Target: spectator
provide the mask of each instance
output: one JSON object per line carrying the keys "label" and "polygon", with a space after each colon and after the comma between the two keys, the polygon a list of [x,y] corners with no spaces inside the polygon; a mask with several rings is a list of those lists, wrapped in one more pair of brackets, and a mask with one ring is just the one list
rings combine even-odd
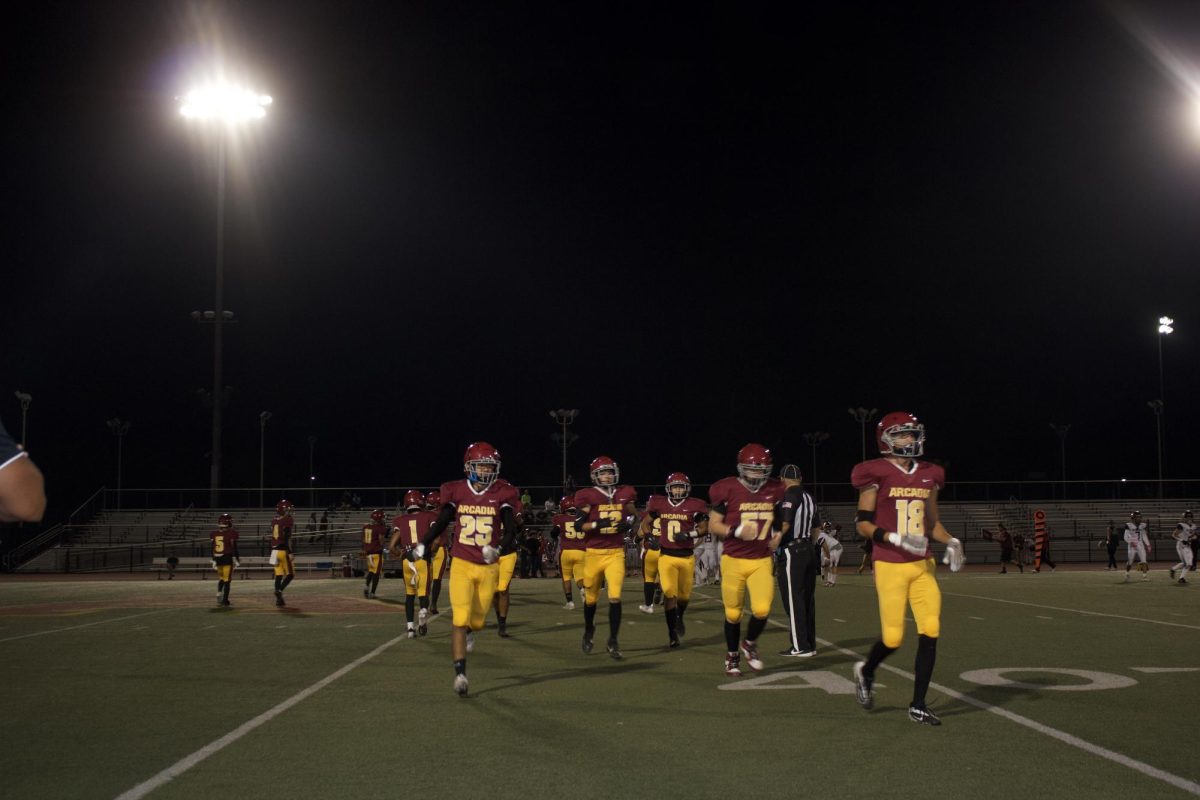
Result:
{"label": "spectator", "polygon": [[166,558],[166,563],[168,575],[168,580],[173,580],[179,561],[178,556],[173,552]]}
{"label": "spectator", "polygon": [[43,476],[21,445],[16,444],[0,422],[0,522],[40,522],[45,511],[46,501]]}
{"label": "spectator", "polygon": [[1106,537],[1101,544],[1105,547],[1108,557],[1108,563],[1106,567],[1106,571],[1117,571],[1119,568],[1116,561],[1116,554],[1122,539],[1122,534],[1110,520],[1107,528]]}
{"label": "spectator", "polygon": [[529,508],[532,504],[532,498],[528,490],[524,489],[520,497],[520,500],[524,508]]}
{"label": "spectator", "polygon": [[318,524],[317,516],[315,511],[311,512],[309,521],[306,527],[307,532],[311,534],[317,532],[317,522]]}

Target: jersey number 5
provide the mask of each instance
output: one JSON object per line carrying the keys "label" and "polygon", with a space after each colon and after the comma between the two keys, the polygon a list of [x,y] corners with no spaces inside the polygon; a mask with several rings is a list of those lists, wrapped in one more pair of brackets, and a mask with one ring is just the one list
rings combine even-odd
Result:
{"label": "jersey number 5", "polygon": [[492,517],[479,517],[472,515],[464,515],[459,518],[461,529],[458,539],[463,545],[484,547],[490,544],[494,525]]}

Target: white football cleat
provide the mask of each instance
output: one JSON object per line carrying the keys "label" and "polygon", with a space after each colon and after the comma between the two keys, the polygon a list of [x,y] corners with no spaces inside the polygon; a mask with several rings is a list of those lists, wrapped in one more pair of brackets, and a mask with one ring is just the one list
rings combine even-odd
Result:
{"label": "white football cleat", "polygon": [[474,639],[474,631],[468,631],[466,635],[466,652],[471,653],[473,652],[475,640]]}
{"label": "white football cleat", "polygon": [[468,694],[468,680],[466,674],[459,674],[461,675],[456,675],[453,684],[455,693],[460,697],[466,697]]}
{"label": "white football cleat", "polygon": [[566,610],[575,610],[575,605],[573,601],[567,601],[563,607]]}
{"label": "white football cleat", "polygon": [[653,614],[653,607],[649,605],[639,604],[638,606],[638,610],[646,614]]}
{"label": "white football cleat", "polygon": [[746,640],[743,640],[740,647],[740,654],[745,658],[746,662],[750,669],[756,672],[764,670],[764,664],[759,657],[756,645],[751,643]]}

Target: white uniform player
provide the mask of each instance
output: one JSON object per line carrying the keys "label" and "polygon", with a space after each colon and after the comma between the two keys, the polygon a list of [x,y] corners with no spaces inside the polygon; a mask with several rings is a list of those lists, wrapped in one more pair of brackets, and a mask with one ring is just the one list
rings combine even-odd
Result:
{"label": "white uniform player", "polygon": [[1170,576],[1174,581],[1176,572],[1179,573],[1178,584],[1186,585],[1186,573],[1192,568],[1194,556],[1191,544],[1200,534],[1195,523],[1192,511],[1188,510],[1184,512],[1172,535],[1176,542],[1177,552],[1181,560],[1170,571]]}
{"label": "white uniform player", "polygon": [[835,586],[837,574],[837,568],[843,553],[843,546],[836,536],[836,532],[832,524],[827,522],[822,527],[818,540],[818,545],[821,549],[822,559],[822,572],[825,578],[824,585],[830,587]]}
{"label": "white uniform player", "polygon": [[1143,580],[1148,580],[1147,549],[1150,545],[1147,525],[1141,518],[1140,512],[1135,511],[1130,516],[1130,521],[1125,524],[1124,539],[1127,545],[1127,562],[1124,581],[1128,582],[1130,578],[1130,571],[1136,557],[1138,561],[1138,570],[1143,573]]}

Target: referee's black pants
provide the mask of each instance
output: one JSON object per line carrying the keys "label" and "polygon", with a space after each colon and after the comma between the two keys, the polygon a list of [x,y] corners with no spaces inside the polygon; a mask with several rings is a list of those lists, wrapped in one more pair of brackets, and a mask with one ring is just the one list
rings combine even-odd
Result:
{"label": "referee's black pants", "polygon": [[796,540],[778,550],[776,575],[788,624],[789,639],[791,648],[798,651],[815,651],[815,583],[818,572],[815,548],[810,540]]}

